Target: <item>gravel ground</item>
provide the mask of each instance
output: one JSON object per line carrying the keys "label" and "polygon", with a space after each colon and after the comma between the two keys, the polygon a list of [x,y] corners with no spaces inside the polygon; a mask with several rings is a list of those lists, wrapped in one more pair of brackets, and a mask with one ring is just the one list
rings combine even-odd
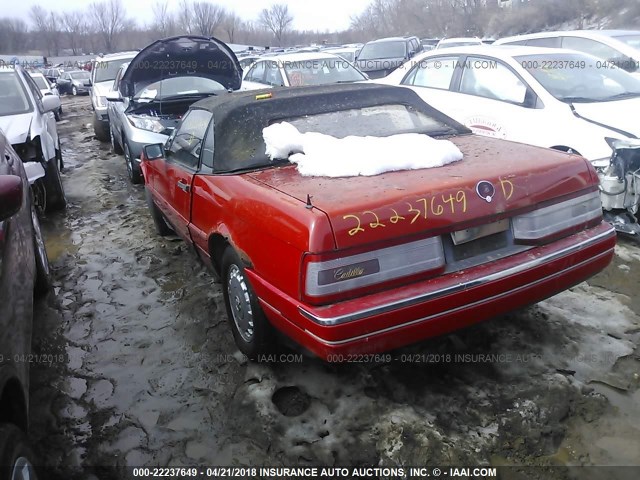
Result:
{"label": "gravel ground", "polygon": [[[640,247],[620,239],[613,264],[595,278],[535,306],[441,338],[437,338],[393,353],[393,362],[328,365],[294,348],[272,362],[246,363],[235,347],[226,319],[220,286],[180,239],[157,237],[144,200],[143,188],[129,184],[123,159],[93,137],[89,97],[64,97],[64,119],[58,124],[67,168],[62,175],[69,202],[67,211],[42,221],[55,278],[55,293],[37,305],[34,352],[51,355],[55,362],[32,365],[31,436],[53,479],[112,478],[104,466],[227,465],[338,465],[342,466],[447,465],[638,465],[640,461],[640,299],[636,296],[640,270]],[[563,473],[550,469],[544,478],[562,478]]]}

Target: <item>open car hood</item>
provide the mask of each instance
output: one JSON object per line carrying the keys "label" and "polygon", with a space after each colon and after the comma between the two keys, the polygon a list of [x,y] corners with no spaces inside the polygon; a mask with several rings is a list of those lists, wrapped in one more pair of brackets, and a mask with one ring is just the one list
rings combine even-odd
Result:
{"label": "open car hood", "polygon": [[235,54],[225,43],[212,37],[185,35],[172,37],[156,41],[140,51],[136,57],[132,59],[121,80],[119,88],[122,97],[131,97],[152,83],[168,78],[196,76],[210,79],[222,84],[226,89],[239,90],[242,79],[242,70]]}

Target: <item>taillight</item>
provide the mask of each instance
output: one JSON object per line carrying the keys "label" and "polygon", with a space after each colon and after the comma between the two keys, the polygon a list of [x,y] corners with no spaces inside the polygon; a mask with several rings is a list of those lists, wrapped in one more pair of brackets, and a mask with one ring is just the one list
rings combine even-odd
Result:
{"label": "taillight", "polygon": [[427,273],[442,270],[445,264],[445,259],[441,238],[437,236],[412,242],[346,256],[336,256],[335,252],[327,255],[317,254],[306,255],[303,262],[304,279],[303,286],[305,299],[315,304],[347,297],[374,286],[403,278],[410,278]]}
{"label": "taillight", "polygon": [[598,191],[594,191],[589,193],[554,204],[520,215],[513,217],[512,224],[514,239],[526,242],[534,242],[552,238],[564,233],[568,234],[602,219],[602,206]]}

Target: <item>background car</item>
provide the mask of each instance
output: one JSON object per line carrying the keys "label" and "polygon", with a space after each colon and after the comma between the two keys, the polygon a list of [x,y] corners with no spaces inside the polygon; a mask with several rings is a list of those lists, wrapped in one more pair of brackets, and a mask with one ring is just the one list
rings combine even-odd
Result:
{"label": "background car", "polygon": [[636,30],[578,30],[574,31],[557,31],[536,33],[503,38],[496,41],[493,45],[509,45],[534,46],[552,48],[564,48],[579,51],[606,60],[613,62],[616,66],[636,75],[640,78],[640,31]]}
{"label": "background car", "polygon": [[36,206],[41,211],[51,211],[61,209],[67,205],[59,170],[63,167],[62,152],[54,114],[60,107],[60,98],[54,95],[43,95],[33,79],[21,66],[14,67],[0,67],[0,129],[4,131],[8,140],[24,162],[29,164],[26,168],[38,177],[34,189]]}
{"label": "background car", "polygon": [[52,83],[56,83],[57,79],[61,76],[65,69],[61,68],[55,67],[53,68],[48,68],[44,70],[43,69],[43,73],[48,80]]}
{"label": "background car", "polygon": [[[128,63],[122,65],[116,75],[111,91],[107,95],[110,136],[114,152],[124,154],[129,178],[133,184],[142,182],[140,167],[140,155],[144,145],[165,141],[193,102],[209,96],[226,94],[228,90],[240,89],[242,70],[234,53],[226,44],[212,37],[188,36],[178,36],[156,41],[143,49]],[[146,66],[155,64],[166,65],[166,68],[150,69]]]}
{"label": "background car", "polygon": [[[394,72],[381,82],[410,87],[430,104],[446,113],[479,135],[490,136],[577,153],[592,161],[602,176],[609,167],[613,151],[609,138],[626,140],[640,137],[640,124],[637,120],[637,112],[640,107],[640,80],[615,66],[603,66],[604,60],[575,51],[537,47],[494,46],[488,47],[461,47],[426,53]],[[621,185],[616,182],[603,190],[602,198],[605,209],[615,211],[615,217],[609,219],[622,231],[640,235],[640,229],[634,216],[640,199],[640,183],[637,191],[633,186],[638,180],[633,176]],[[611,197],[626,197],[622,203],[610,208]]]}
{"label": "background car", "polygon": [[453,47],[464,46],[473,46],[482,45],[483,41],[479,38],[475,37],[452,37],[450,38],[444,38],[440,40],[435,47],[435,49],[449,48]]}
{"label": "background car", "polygon": [[29,420],[29,371],[33,325],[33,307],[34,295],[44,295],[50,288],[50,273],[48,260],[35,207],[32,203],[28,180],[21,160],[0,130],[0,407],[0,479],[15,479],[36,478],[33,466],[35,460],[27,439],[27,431]]}
{"label": "background car", "polygon": [[380,78],[386,76],[396,68],[423,50],[422,45],[417,37],[393,37],[380,39],[368,42],[361,49],[356,58],[355,66],[361,71],[368,75],[369,78]]}
{"label": "background car", "polygon": [[[29,74],[39,88],[42,95],[55,95],[59,97],[59,93],[57,88],[55,84],[51,84],[47,78],[41,73],[37,72],[29,72]],[[62,106],[60,106],[58,110],[54,112],[56,120],[60,120],[62,113]]]}
{"label": "background car", "polygon": [[91,83],[90,76],[90,72],[82,70],[78,70],[74,71],[63,72],[58,78],[56,83],[59,93],[71,94],[75,96],[81,94],[89,94]]}
{"label": "background car", "polygon": [[344,58],[330,53],[320,52],[307,52],[303,53],[292,53],[273,56],[266,56],[259,59],[245,71],[242,83],[242,90],[262,89],[266,87],[285,87],[311,85],[320,85],[366,81],[367,77]]}
{"label": "background car", "polygon": [[360,51],[361,47],[338,47],[336,48],[331,48],[323,49],[322,52],[329,53],[340,56],[349,62],[354,63],[358,52]]}
{"label": "background car", "polygon": [[132,51],[98,56],[92,61],[91,76],[91,87],[90,92],[92,107],[94,111],[93,122],[93,126],[95,135],[98,140],[105,142],[110,140],[109,131],[109,125],[106,96],[112,85],[120,66],[134,58],[138,52],[130,52]]}

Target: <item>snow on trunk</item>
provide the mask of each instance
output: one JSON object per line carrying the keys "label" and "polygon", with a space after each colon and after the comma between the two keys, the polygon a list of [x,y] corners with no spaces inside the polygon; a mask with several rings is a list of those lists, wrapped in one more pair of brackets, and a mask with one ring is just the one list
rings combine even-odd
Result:
{"label": "snow on trunk", "polygon": [[287,122],[280,122],[263,129],[263,136],[266,146],[266,153],[271,160],[288,158],[292,163],[296,163],[298,171],[305,176],[345,177],[362,175],[369,176],[391,171],[406,170],[439,167],[462,159],[462,152],[449,140],[438,140],[423,134],[414,133],[398,134],[385,137],[363,136],[350,136],[339,138],[324,134],[312,132],[300,133],[295,126]]}

